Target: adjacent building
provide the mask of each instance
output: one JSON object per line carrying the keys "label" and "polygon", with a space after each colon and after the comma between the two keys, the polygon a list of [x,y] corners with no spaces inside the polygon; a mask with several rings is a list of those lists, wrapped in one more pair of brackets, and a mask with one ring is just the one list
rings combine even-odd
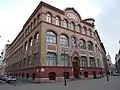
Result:
{"label": "adjacent building", "polygon": [[0,77],[2,74],[2,67],[3,57],[3,53],[1,53],[0,58]]}
{"label": "adjacent building", "polygon": [[115,63],[117,71],[119,74],[120,72],[120,49],[118,53],[118,55],[117,53],[115,57],[116,63]]}
{"label": "adjacent building", "polygon": [[14,75],[21,78],[31,79],[35,80],[39,78],[45,80],[62,80],[65,75],[67,79],[72,78],[76,78],[76,79],[81,77],[88,78],[96,78],[102,76],[105,72],[105,64],[107,60],[106,57],[106,52],[103,44],[99,36],[94,24],[95,20],[91,18],[88,18],[83,20],[78,12],[73,8],[69,7],[63,10],[61,10],[55,7],[43,2],[40,2],[40,3],[31,15],[24,25],[22,29],[15,39],[9,46],[6,50],[5,59],[5,73],[12,75]]}
{"label": "adjacent building", "polygon": [[112,63],[111,57],[108,52],[107,59],[108,65],[108,69],[109,75],[113,75],[116,71],[116,67],[115,64]]}
{"label": "adjacent building", "polygon": [[0,68],[2,68],[2,65],[3,57],[1,53],[0,58]]}

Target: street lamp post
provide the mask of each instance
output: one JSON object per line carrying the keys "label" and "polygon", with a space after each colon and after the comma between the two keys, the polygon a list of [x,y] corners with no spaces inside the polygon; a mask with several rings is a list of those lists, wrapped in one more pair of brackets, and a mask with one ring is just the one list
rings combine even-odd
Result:
{"label": "street lamp post", "polygon": [[[64,86],[67,86],[66,77],[66,73],[64,71]],[[65,67],[65,55],[68,53],[64,51],[62,51],[62,53],[64,57],[64,69]]]}

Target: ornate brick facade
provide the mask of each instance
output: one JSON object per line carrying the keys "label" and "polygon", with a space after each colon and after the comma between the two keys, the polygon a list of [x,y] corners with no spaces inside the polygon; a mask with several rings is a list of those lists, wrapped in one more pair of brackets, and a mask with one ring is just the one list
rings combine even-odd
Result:
{"label": "ornate brick facade", "polygon": [[[34,80],[34,78],[49,78],[49,79],[54,77],[57,78],[62,77],[65,72],[67,76],[75,78],[78,78],[82,76],[86,77],[86,78],[90,76],[96,77],[104,74],[104,65],[103,56],[105,56],[105,51],[103,46],[101,46],[101,41],[97,32],[97,30],[95,30],[94,24],[95,20],[91,18],[86,19],[82,21],[81,17],[77,11],[73,8],[66,8],[65,10],[61,10],[43,2],[40,2],[40,3],[24,25],[22,30],[21,31],[15,39],[7,49],[6,62],[8,63],[6,66],[5,71],[8,75],[9,74],[15,75],[21,77],[28,77],[28,80],[31,76]],[[64,66],[61,61],[63,57],[65,59],[65,58],[66,53],[67,55],[67,62],[65,60],[64,63],[66,62],[68,66]],[[52,63],[48,60],[56,60],[56,61]],[[51,55],[55,56],[54,58],[50,56]],[[72,40],[75,39],[75,41]]]}

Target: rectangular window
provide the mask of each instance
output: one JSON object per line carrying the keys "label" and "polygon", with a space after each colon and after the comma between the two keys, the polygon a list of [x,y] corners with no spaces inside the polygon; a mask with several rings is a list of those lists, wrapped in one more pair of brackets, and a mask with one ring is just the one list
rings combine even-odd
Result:
{"label": "rectangular window", "polygon": [[48,53],[46,56],[46,65],[49,66],[56,66],[57,64],[57,57],[55,53]]}
{"label": "rectangular window", "polygon": [[96,67],[94,58],[90,57],[89,59],[91,68],[92,67],[95,67],[95,65]]}
{"label": "rectangular window", "polygon": [[68,66],[69,62],[68,64],[68,56],[66,55],[61,55],[61,66]]}

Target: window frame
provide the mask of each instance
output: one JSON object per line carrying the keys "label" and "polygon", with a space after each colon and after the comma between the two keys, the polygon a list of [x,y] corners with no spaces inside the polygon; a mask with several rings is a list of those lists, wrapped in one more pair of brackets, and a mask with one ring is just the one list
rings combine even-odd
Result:
{"label": "window frame", "polygon": [[80,63],[81,67],[88,67],[88,64],[87,57],[83,56],[82,55],[80,60],[81,62]]}
{"label": "window frame", "polygon": [[46,20],[48,23],[52,23],[52,15],[49,13],[46,14],[47,18],[46,16]]}
{"label": "window frame", "polygon": [[36,33],[34,37],[34,46],[36,46],[39,42],[39,38],[40,34],[38,33]]}
{"label": "window frame", "polygon": [[[80,39],[79,45],[80,49],[86,49],[86,43],[84,39]],[[81,43],[81,41],[82,41],[82,42]]]}
{"label": "window frame", "polygon": [[71,22],[70,24],[70,28],[71,30],[75,30],[75,26],[74,22]]}
{"label": "window frame", "polygon": [[64,28],[68,28],[68,22],[65,18],[63,21],[63,26]]}
{"label": "window frame", "polygon": [[96,67],[96,65],[95,58],[93,57],[89,57],[89,61],[90,67]]}
{"label": "window frame", "polygon": [[60,36],[60,45],[63,46],[69,46],[69,40],[67,36],[68,35],[63,34],[61,35]]}
{"label": "window frame", "polygon": [[[57,66],[57,54],[53,52],[47,52],[46,55],[46,66]],[[52,56],[51,57],[51,55],[52,55]]]}
{"label": "window frame", "polygon": [[[76,44],[77,41],[75,37],[72,37],[72,46],[73,48],[77,47],[77,42]],[[74,39],[74,40],[73,41],[73,39]]]}
{"label": "window frame", "polygon": [[88,50],[93,51],[94,49],[93,43],[90,41],[88,41]]}
{"label": "window frame", "polygon": [[60,58],[61,56],[60,61],[60,66],[68,67],[69,65],[69,58],[68,54],[65,54],[61,53],[61,54]]}
{"label": "window frame", "polygon": [[56,33],[55,33],[52,31],[47,31],[46,34],[46,43],[50,43],[55,44],[57,43],[57,37]]}
{"label": "window frame", "polygon": [[60,26],[60,19],[57,15],[55,19],[57,20],[55,20],[55,24],[58,26]]}

